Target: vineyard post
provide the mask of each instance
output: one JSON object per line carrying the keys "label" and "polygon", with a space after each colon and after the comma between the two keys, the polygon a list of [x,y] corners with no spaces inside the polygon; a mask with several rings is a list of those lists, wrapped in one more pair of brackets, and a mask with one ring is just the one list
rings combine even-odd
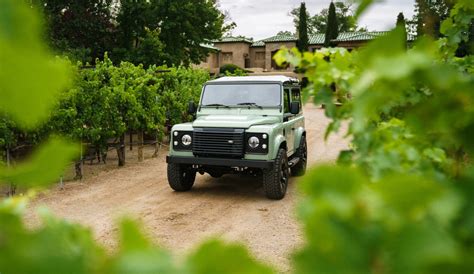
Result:
{"label": "vineyard post", "polygon": [[138,161],[141,162],[142,162],[144,158],[143,155],[144,138],[144,134],[142,130],[138,131],[138,140],[139,144],[138,149]]}
{"label": "vineyard post", "polygon": [[80,180],[82,180],[83,174],[83,144],[82,139],[81,137],[80,150]]}
{"label": "vineyard post", "polygon": [[159,151],[161,148],[161,143],[159,142],[158,133],[156,133],[155,136],[155,150],[152,156],[154,158],[158,157],[159,155]]}
{"label": "vineyard post", "polygon": [[131,152],[133,149],[133,132],[130,132],[129,135],[130,149]]}
{"label": "vineyard post", "polygon": [[120,166],[124,166],[125,164],[125,133],[123,133],[120,137],[120,141],[118,147],[117,146],[118,161],[118,165]]}

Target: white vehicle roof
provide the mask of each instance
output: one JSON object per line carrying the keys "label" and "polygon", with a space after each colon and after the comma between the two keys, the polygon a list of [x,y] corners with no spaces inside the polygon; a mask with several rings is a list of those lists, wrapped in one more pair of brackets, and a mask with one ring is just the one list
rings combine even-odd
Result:
{"label": "white vehicle roof", "polygon": [[223,77],[213,80],[206,82],[209,83],[218,83],[245,82],[266,82],[283,83],[281,84],[288,82],[299,83],[298,79],[285,76],[281,75],[274,75],[270,76],[241,76]]}

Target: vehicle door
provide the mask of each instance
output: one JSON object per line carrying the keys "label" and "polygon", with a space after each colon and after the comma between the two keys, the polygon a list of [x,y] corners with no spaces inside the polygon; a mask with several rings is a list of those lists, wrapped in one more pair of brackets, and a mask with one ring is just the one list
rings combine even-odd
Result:
{"label": "vehicle door", "polygon": [[298,133],[298,129],[303,127],[304,129],[304,122],[303,109],[301,95],[301,91],[299,87],[297,88],[292,88],[291,90],[290,101],[293,102],[299,102],[300,106],[300,110],[298,114],[292,116],[290,121],[291,125],[291,130],[293,137],[293,141],[295,150],[299,147],[299,143],[295,143],[297,138],[296,139]]}
{"label": "vehicle door", "polygon": [[284,90],[284,100],[283,129],[283,133],[287,143],[287,149],[288,155],[292,155],[294,152],[294,137],[295,139],[293,127],[294,123],[294,115],[290,113],[291,92],[291,88],[285,87]]}

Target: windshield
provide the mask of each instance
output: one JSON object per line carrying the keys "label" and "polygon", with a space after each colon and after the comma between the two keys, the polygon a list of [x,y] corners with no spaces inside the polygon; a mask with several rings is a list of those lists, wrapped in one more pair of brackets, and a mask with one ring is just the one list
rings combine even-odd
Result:
{"label": "windshield", "polygon": [[281,86],[278,84],[227,84],[223,85],[207,85],[203,92],[201,104],[203,106],[223,106],[252,105],[262,107],[275,107],[281,105]]}

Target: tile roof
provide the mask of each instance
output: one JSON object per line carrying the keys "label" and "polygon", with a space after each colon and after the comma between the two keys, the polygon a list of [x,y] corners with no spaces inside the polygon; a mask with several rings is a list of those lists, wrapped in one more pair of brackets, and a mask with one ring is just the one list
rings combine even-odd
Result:
{"label": "tile roof", "polygon": [[325,34],[321,33],[317,33],[315,34],[309,35],[309,44],[311,45],[324,44],[325,36]]}
{"label": "tile roof", "polygon": [[253,43],[253,40],[245,37],[239,37],[225,36],[227,37],[222,37],[221,39],[213,41],[215,43],[229,43],[240,42]]}
{"label": "tile roof", "polygon": [[332,40],[335,42],[360,41],[362,41],[371,40],[384,35],[388,34],[388,32],[384,31],[381,31],[377,32],[343,32],[338,35],[337,39]]}
{"label": "tile roof", "polygon": [[[250,39],[243,37],[224,37],[218,41],[214,41],[214,43],[241,42],[252,43],[250,47],[263,47],[266,43],[285,42],[296,42],[298,38],[294,35],[276,35],[271,37],[254,42]],[[338,36],[338,38],[333,40],[335,42],[366,41],[371,40],[388,34],[388,31],[374,31],[370,32],[341,32]],[[318,33],[309,35],[309,45],[320,45],[324,44],[325,37],[325,33]],[[415,40],[415,36],[408,34],[407,38],[409,42]]]}
{"label": "tile roof", "polygon": [[297,37],[293,35],[276,35],[271,37],[270,37],[263,40],[265,43],[280,42],[295,42],[297,41]]}
{"label": "tile roof", "polygon": [[250,46],[253,47],[261,47],[265,46],[265,42],[264,40],[260,40],[255,42]]}
{"label": "tile roof", "polygon": [[204,48],[210,49],[211,50],[220,51],[220,49],[216,47],[211,44],[207,44],[201,43],[200,46]]}

